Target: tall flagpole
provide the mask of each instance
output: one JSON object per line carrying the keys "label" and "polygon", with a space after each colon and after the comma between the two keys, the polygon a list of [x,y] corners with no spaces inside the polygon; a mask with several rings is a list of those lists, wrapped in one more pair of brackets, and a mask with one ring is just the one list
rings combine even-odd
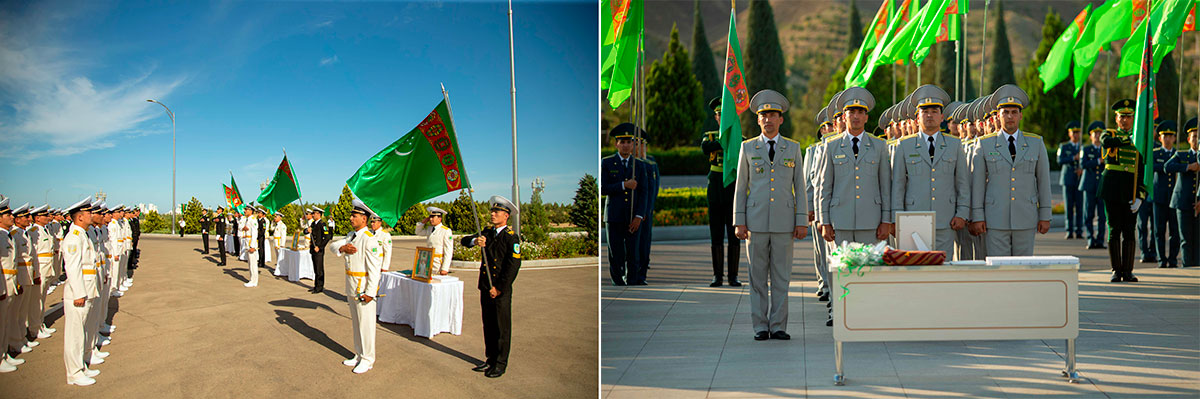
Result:
{"label": "tall flagpole", "polygon": [[[1111,63],[1112,51],[1110,47],[1110,50],[1105,53],[1107,53],[1106,57],[1105,86],[1105,107],[1111,106],[1110,97],[1110,89],[1111,83],[1110,79],[1111,71]],[[1105,116],[1105,127],[1108,128],[1109,126],[1109,119],[1111,112],[1104,112]]]}
{"label": "tall flagpole", "polygon": [[[468,174],[463,173],[464,181],[464,185],[463,190],[467,191],[471,205],[473,218],[475,222],[477,236],[482,236],[482,231],[477,204],[473,197],[473,190]],[[452,126],[456,126],[448,94],[443,84],[440,84],[446,105],[449,118]],[[489,271],[490,269],[486,251],[485,248],[480,250],[484,270]],[[491,272],[486,272],[489,288],[493,287]]]}
{"label": "tall flagpole", "polygon": [[515,67],[512,10],[512,1],[509,0],[508,10],[510,49],[510,95],[512,127],[512,192],[513,200],[517,207],[517,212],[511,216],[511,224],[514,231],[520,236],[520,206],[521,200],[519,188],[518,173],[517,126],[516,107]]}
{"label": "tall flagpole", "polygon": [[1080,121],[1081,129],[1083,129],[1088,123],[1086,115],[1086,103],[1088,95],[1087,81],[1085,80],[1081,98],[1081,116]]}

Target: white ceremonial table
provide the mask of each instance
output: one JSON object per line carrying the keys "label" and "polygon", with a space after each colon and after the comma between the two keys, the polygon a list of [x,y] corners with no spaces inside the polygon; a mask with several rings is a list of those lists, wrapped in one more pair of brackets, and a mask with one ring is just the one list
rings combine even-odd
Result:
{"label": "white ceremonial table", "polygon": [[831,267],[835,282],[832,297],[834,301],[835,385],[843,385],[843,342],[991,340],[1066,339],[1066,368],[1061,374],[1074,384],[1079,378],[1075,361],[1075,340],[1079,333],[1078,306],[1078,259],[1055,264],[1023,265],[1019,264],[991,265],[978,261],[932,266],[877,266],[868,268],[863,275],[842,273]]}
{"label": "white ceremonial table", "polygon": [[306,279],[313,280],[315,275],[311,255],[306,251],[294,251],[284,248],[279,251],[279,260],[276,264],[274,276],[287,276],[289,281],[297,282],[301,279]]}
{"label": "white ceremonial table", "polygon": [[429,283],[414,280],[398,272],[385,272],[381,274],[377,313],[379,321],[396,324],[405,324],[412,327],[415,335],[429,338],[440,333],[446,332],[456,335],[461,335],[464,283],[453,276],[434,276],[443,282]]}

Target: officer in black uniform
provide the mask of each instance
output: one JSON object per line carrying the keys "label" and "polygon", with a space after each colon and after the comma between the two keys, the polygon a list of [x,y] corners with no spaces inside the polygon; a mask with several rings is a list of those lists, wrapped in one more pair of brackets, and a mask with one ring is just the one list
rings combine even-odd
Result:
{"label": "officer in black uniform", "polygon": [[1177,261],[1180,248],[1180,238],[1178,222],[1174,210],[1169,205],[1176,181],[1176,174],[1165,171],[1166,162],[1175,154],[1176,124],[1174,120],[1163,120],[1155,129],[1161,144],[1160,148],[1155,148],[1152,154],[1153,159],[1154,179],[1152,194],[1148,205],[1152,206],[1154,215],[1152,233],[1153,241],[1157,251],[1160,268],[1169,268],[1178,267]]}
{"label": "officer in black uniform", "polygon": [[324,248],[330,240],[332,233],[326,228],[326,224],[321,221],[323,214],[323,210],[315,206],[311,209],[313,216],[313,222],[311,228],[311,245],[309,250],[311,255],[314,269],[314,287],[309,291],[315,294],[323,292],[324,278]]}
{"label": "officer in black uniform", "polygon": [[220,262],[217,266],[224,266],[226,263],[226,257],[225,240],[226,230],[224,210],[222,207],[218,207],[215,212],[215,215],[212,220],[215,234],[217,238],[217,248],[220,255]]}
{"label": "officer in black uniform", "polygon": [[468,236],[461,238],[461,245],[469,248],[477,245],[483,247],[483,254],[478,285],[485,343],[486,361],[472,369],[484,373],[488,378],[495,378],[502,376],[506,371],[510,349],[512,324],[511,312],[513,283],[518,274],[521,262],[520,255],[520,238],[507,225],[508,218],[519,211],[513,203],[501,196],[492,196],[489,201],[492,226],[483,230],[478,234]]}
{"label": "officer in black uniform", "polygon": [[1143,159],[1133,144],[1131,133],[1134,120],[1133,109],[1135,102],[1129,99],[1123,99],[1116,102],[1112,107],[1116,114],[1117,129],[1112,133],[1107,133],[1101,137],[1101,144],[1106,154],[1105,170],[1101,176],[1098,195],[1104,201],[1109,227],[1109,251],[1113,274],[1110,282],[1136,282],[1139,280],[1132,273],[1136,240],[1134,228],[1136,224],[1136,213],[1141,207],[1149,204],[1142,204],[1147,194],[1146,188],[1142,183],[1142,172]]}
{"label": "officer in black uniform", "polygon": [[[265,245],[265,238],[266,224],[268,223],[265,210],[260,205],[255,207],[257,230],[257,238],[259,251],[265,251],[267,247]],[[258,258],[259,267],[266,267],[265,262],[266,254],[261,254]]]}
{"label": "officer in black uniform", "polygon": [[[723,181],[723,149],[720,142],[718,131],[710,131],[705,133],[701,146],[708,159],[710,166],[707,189],[708,217],[714,278],[709,286],[718,287],[723,284],[724,277],[728,277],[730,287],[737,287],[742,285],[737,278],[739,266],[739,253],[741,242],[736,236],[732,221],[732,203],[735,184],[725,185]],[[721,97],[716,97],[709,101],[709,106],[714,112],[714,117],[719,123],[721,110]],[[726,258],[725,243],[727,239],[728,245],[728,257]],[[727,267],[728,273],[724,273],[723,262]]]}
{"label": "officer in black uniform", "polygon": [[1184,267],[1200,266],[1200,213],[1197,192],[1200,188],[1200,132],[1197,118],[1193,117],[1185,123],[1183,131],[1191,149],[1184,151],[1178,151],[1166,162],[1165,171],[1177,175],[1176,185],[1171,196],[1170,207],[1176,212],[1181,240],[1182,263]]}
{"label": "officer in black uniform", "polygon": [[[139,215],[140,217],[140,208],[135,211],[134,217],[130,221],[131,230],[132,250],[133,255],[131,260],[132,264],[127,267],[130,269],[136,269],[138,265],[138,261],[140,257],[140,252],[138,248],[138,244],[141,232]],[[65,274],[62,275],[65,279]]]}
{"label": "officer in black uniform", "polygon": [[[237,212],[231,219],[232,231],[240,237],[239,221],[241,212]],[[233,241],[234,253],[240,255],[240,240],[237,236]],[[237,207],[232,210],[236,211]]]}
{"label": "officer in black uniform", "polygon": [[638,138],[635,154],[638,158],[639,166],[646,171],[645,191],[646,205],[643,222],[639,228],[639,247],[638,251],[640,262],[639,274],[636,281],[641,285],[645,285],[646,277],[650,262],[652,231],[654,221],[656,199],[660,188],[660,178],[658,165],[654,157],[647,153],[648,147],[644,134]]}
{"label": "officer in black uniform", "polygon": [[639,252],[640,226],[646,216],[647,171],[636,158],[633,151],[635,146],[635,130],[641,130],[629,123],[622,123],[611,130],[610,135],[616,142],[618,152],[601,160],[601,194],[607,197],[606,216],[608,234],[610,278],[615,286],[635,285],[645,285],[638,279],[642,276]]}
{"label": "officer in black uniform", "polygon": [[199,221],[202,232],[203,246],[203,253],[205,254],[209,253],[209,234],[208,232],[211,226],[211,220],[208,209],[203,209],[203,211]]}

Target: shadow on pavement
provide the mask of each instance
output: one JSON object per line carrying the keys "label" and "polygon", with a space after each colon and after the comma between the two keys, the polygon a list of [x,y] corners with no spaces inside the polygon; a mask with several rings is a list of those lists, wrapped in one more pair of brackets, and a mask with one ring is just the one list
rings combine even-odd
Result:
{"label": "shadow on pavement", "polygon": [[378,322],[377,325],[415,343],[421,344],[430,348],[462,360],[474,366],[483,363],[484,361],[436,342],[428,338],[416,336],[412,328],[406,325]]}
{"label": "shadow on pavement", "polygon": [[312,309],[324,309],[336,314],[337,312],[327,305],[316,302],[293,297],[285,300],[276,300],[268,302],[270,304],[276,306],[281,306],[301,308]]}
{"label": "shadow on pavement", "polygon": [[324,332],[310,326],[291,312],[283,310],[274,310],[277,315],[276,319],[279,323],[287,326],[300,333],[309,339],[321,345],[339,355],[343,358],[351,358],[355,356],[353,352],[333,340]]}
{"label": "shadow on pavement", "polygon": [[223,273],[231,276],[244,283],[248,283],[249,281],[247,277],[243,277],[240,273],[234,271],[237,270],[249,270],[245,269],[237,268],[239,269],[229,268],[223,269]]}

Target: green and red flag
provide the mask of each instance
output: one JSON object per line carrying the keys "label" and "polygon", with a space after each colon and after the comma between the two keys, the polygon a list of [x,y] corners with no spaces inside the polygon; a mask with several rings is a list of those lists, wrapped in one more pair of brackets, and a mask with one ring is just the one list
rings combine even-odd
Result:
{"label": "green and red flag", "polygon": [[864,63],[869,59],[870,55],[869,51],[873,50],[882,40],[887,32],[887,28],[890,16],[892,15],[894,6],[894,0],[884,0],[876,14],[868,27],[869,30],[856,54],[855,58],[846,74],[845,80],[848,84],[864,67]]}
{"label": "green and red flag", "polygon": [[231,172],[231,180],[230,187],[227,191],[230,197],[230,201],[231,207],[235,209],[240,213],[244,212],[245,203],[236,184],[236,182]]}
{"label": "green and red flag", "polygon": [[942,22],[937,34],[936,42],[952,41],[961,39],[961,32],[962,26],[961,21],[963,21],[968,10],[968,0],[951,0],[946,9]]}
{"label": "green and red flag", "polygon": [[1073,53],[1074,57],[1073,79],[1076,89],[1074,95],[1078,96],[1090,75],[1101,50],[1112,41],[1128,38],[1132,30],[1128,28],[1132,19],[1132,0],[1109,0],[1105,3],[1094,9],[1077,43]]}
{"label": "green and red flag", "polygon": [[910,41],[911,53],[901,55],[912,59],[915,64],[921,65],[931,49],[932,44],[938,42],[939,31],[945,24],[948,9],[953,5],[957,8],[957,0],[930,0],[925,6],[917,19],[917,25]]}
{"label": "green and red flag", "polygon": [[739,41],[736,29],[736,10],[731,7],[731,13],[728,34],[726,59],[724,73],[719,130],[720,135],[719,139],[724,153],[723,172],[723,185],[728,186],[736,181],[737,168],[742,137],[739,115],[750,107],[750,98],[743,76],[743,66]]}
{"label": "green and red flag", "polygon": [[346,183],[354,195],[381,217],[386,225],[395,225],[403,213],[414,204],[446,193],[470,187],[447,101],[443,100],[412,130],[364,162],[357,171]]}
{"label": "green and red flag", "polygon": [[1084,9],[1079,12],[1072,22],[1055,42],[1042,65],[1038,67],[1039,76],[1043,83],[1043,91],[1048,92],[1058,84],[1065,80],[1070,73],[1075,48],[1079,38],[1084,31],[1092,8],[1089,3]]}
{"label": "green and red flag", "polygon": [[[1148,18],[1143,18],[1132,37],[1141,37],[1144,30],[1151,34],[1154,45],[1152,52],[1154,59],[1154,68],[1153,72],[1157,73],[1163,58],[1177,46],[1178,37],[1182,34],[1188,14],[1195,5],[1194,0],[1162,0],[1156,3]],[[1118,77],[1131,76],[1139,73],[1142,63],[1140,59],[1143,43],[1139,40],[1130,39],[1121,50],[1122,54]],[[1153,24],[1147,24],[1152,20]]]}
{"label": "green and red flag", "polygon": [[234,210],[233,204],[232,206],[233,193],[232,189],[227,185],[223,184],[223,192],[227,201],[228,207],[229,205],[230,210]]}
{"label": "green and red flag", "polygon": [[[1139,73],[1137,96],[1132,134],[1133,144],[1141,156],[1142,164],[1142,184],[1146,187],[1152,187],[1154,177],[1152,152],[1154,145],[1154,121],[1156,110],[1154,90],[1155,86],[1154,60],[1152,49],[1152,33],[1156,18],[1152,17],[1146,20],[1148,27],[1144,29],[1140,39],[1136,38],[1129,40],[1142,42],[1141,61],[1141,69]],[[1152,202],[1153,190],[1149,190],[1146,202]]]}
{"label": "green and red flag", "polygon": [[276,172],[273,178],[257,199],[257,202],[261,204],[273,213],[284,206],[301,197],[300,190],[292,167],[285,154],[283,159]]}
{"label": "green and red flag", "polygon": [[638,63],[638,52],[644,30],[644,0],[602,0],[601,8],[606,14],[602,19],[603,35],[601,45],[601,90],[608,90],[607,98],[611,107],[615,109],[631,96]]}
{"label": "green and red flag", "polygon": [[864,88],[878,66],[890,62],[881,60],[881,55],[888,44],[897,39],[903,27],[907,25],[913,8],[912,0],[902,0],[901,4],[890,17],[886,30],[886,35],[876,45],[867,61],[863,66],[858,74],[854,75],[847,74],[846,84],[845,88],[858,86]]}
{"label": "green and red flag", "polygon": [[1197,1],[1192,7],[1184,24],[1183,31],[1184,32],[1196,31],[1196,12],[1197,4],[1200,4],[1200,1]]}

